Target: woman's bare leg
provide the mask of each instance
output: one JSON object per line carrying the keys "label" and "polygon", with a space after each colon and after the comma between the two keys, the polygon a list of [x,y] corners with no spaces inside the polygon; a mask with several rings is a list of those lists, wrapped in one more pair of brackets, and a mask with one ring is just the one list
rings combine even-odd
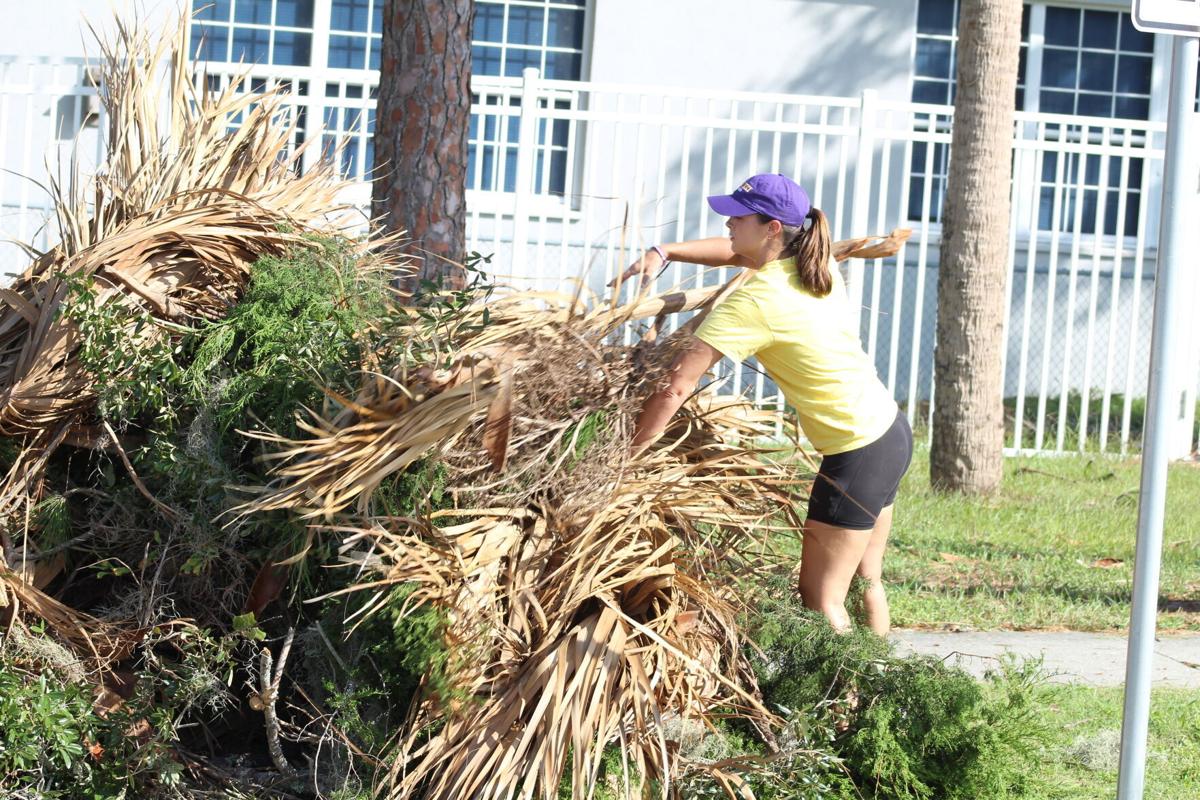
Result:
{"label": "woman's bare leg", "polygon": [[887,636],[890,631],[890,611],[882,579],[882,561],[892,522],[893,506],[889,505],[880,512],[861,560],[857,567],[857,574],[869,583],[865,589],[863,606],[866,624],[878,635]]}
{"label": "woman's bare leg", "polygon": [[808,519],[805,524],[802,543],[802,555],[798,583],[805,607],[822,612],[837,631],[850,630],[850,619],[845,607],[845,600],[852,580],[862,562],[874,534],[873,530],[851,530]]}

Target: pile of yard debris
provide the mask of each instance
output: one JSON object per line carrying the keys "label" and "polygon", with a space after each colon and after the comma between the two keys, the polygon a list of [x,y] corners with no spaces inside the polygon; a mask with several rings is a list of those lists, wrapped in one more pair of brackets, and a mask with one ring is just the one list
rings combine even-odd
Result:
{"label": "pile of yard debris", "polygon": [[[188,72],[179,35],[160,42],[123,27],[103,55],[108,154],[98,175],[53,186],[62,241],[0,294],[0,447],[6,475],[0,490],[0,621],[2,625],[0,778],[30,796],[209,796],[463,798],[672,795],[701,785],[733,797],[753,796],[746,775],[816,747],[762,698],[744,625],[752,577],[790,569],[773,549],[798,529],[811,468],[786,417],[707,390],[690,399],[655,448],[629,456],[633,419],[694,322],[733,286],[617,300],[498,291],[472,259],[465,286],[426,285],[413,296],[396,293],[394,277],[405,268],[392,240],[357,241],[336,215],[342,185],[331,160],[302,173],[294,123],[281,93],[252,94],[242,82],[214,95]],[[894,254],[905,233],[837,244],[838,258]],[[752,744],[717,757],[686,743],[720,730]],[[670,314],[700,312],[672,335],[660,335]],[[814,761],[825,774],[842,769],[834,758]]]}

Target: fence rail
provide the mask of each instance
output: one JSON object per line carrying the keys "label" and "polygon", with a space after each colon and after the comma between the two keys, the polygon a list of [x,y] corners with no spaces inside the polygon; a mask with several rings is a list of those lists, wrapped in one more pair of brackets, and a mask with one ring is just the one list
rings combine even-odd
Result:
{"label": "fence rail", "polygon": [[[780,171],[809,187],[814,203],[828,213],[837,238],[911,227],[914,236],[895,258],[849,263],[848,287],[859,304],[861,338],[885,382],[915,423],[932,414],[934,329],[941,216],[949,158],[952,108],[887,100],[868,90],[857,99],[541,80],[532,69],[521,78],[474,78],[467,187],[469,248],[491,254],[507,281],[546,289],[577,283],[597,294],[638,252],[656,242],[723,234],[722,221],[708,210],[703,196],[727,192],[750,173]],[[1165,128],[1163,123],[1019,112],[1015,120],[1003,371],[1009,451],[1127,451],[1140,441],[1140,398],[1145,395]],[[102,152],[103,116],[84,61],[25,63],[0,58],[0,166],[41,179],[64,168],[77,143],[93,170]],[[250,70],[252,91],[285,85],[298,120],[297,146],[316,136],[305,162],[337,152],[343,172],[356,181],[350,200],[367,205],[372,168],[377,72],[255,66]],[[55,238],[46,203],[34,184],[0,172],[0,232],[43,249]],[[779,402],[777,389],[754,365],[722,364],[723,391],[748,393],[764,404]],[[1184,406],[1191,411],[1176,440],[1181,456],[1195,447],[1196,388],[1200,380],[1200,323],[1190,337]],[[716,285],[728,272],[673,264],[658,285]],[[17,248],[0,244],[0,267],[10,274],[22,265]],[[228,84],[232,71],[196,76],[214,89]]]}

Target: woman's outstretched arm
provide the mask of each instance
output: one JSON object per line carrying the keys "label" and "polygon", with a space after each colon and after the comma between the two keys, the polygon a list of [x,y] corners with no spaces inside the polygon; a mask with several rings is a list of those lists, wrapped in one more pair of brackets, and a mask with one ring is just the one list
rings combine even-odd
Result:
{"label": "woman's outstretched arm", "polygon": [[660,436],[670,420],[695,389],[701,377],[724,356],[705,342],[695,337],[690,337],[683,349],[675,358],[666,384],[647,399],[637,420],[634,436],[630,447],[631,453],[639,453]]}
{"label": "woman's outstretched arm", "polygon": [[[735,254],[727,237],[709,237],[709,238],[657,245],[669,261],[678,261],[712,267],[727,266],[748,266],[749,262],[742,256]],[[649,280],[662,268],[664,261],[655,249],[649,249],[631,265],[619,279],[622,283],[641,274],[643,280]],[[618,282],[614,280],[610,286]]]}

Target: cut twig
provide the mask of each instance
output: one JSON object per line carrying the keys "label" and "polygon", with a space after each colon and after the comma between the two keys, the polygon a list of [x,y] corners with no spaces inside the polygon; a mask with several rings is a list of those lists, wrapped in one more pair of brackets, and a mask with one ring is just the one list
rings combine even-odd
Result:
{"label": "cut twig", "polygon": [[260,688],[259,697],[264,715],[269,752],[276,769],[287,777],[295,777],[299,774],[288,763],[282,749],[280,738],[280,725],[276,712],[276,701],[279,687],[287,661],[294,635],[294,628],[289,628],[282,647],[279,658],[272,672],[272,655],[269,647],[264,647],[261,652],[259,674]]}

